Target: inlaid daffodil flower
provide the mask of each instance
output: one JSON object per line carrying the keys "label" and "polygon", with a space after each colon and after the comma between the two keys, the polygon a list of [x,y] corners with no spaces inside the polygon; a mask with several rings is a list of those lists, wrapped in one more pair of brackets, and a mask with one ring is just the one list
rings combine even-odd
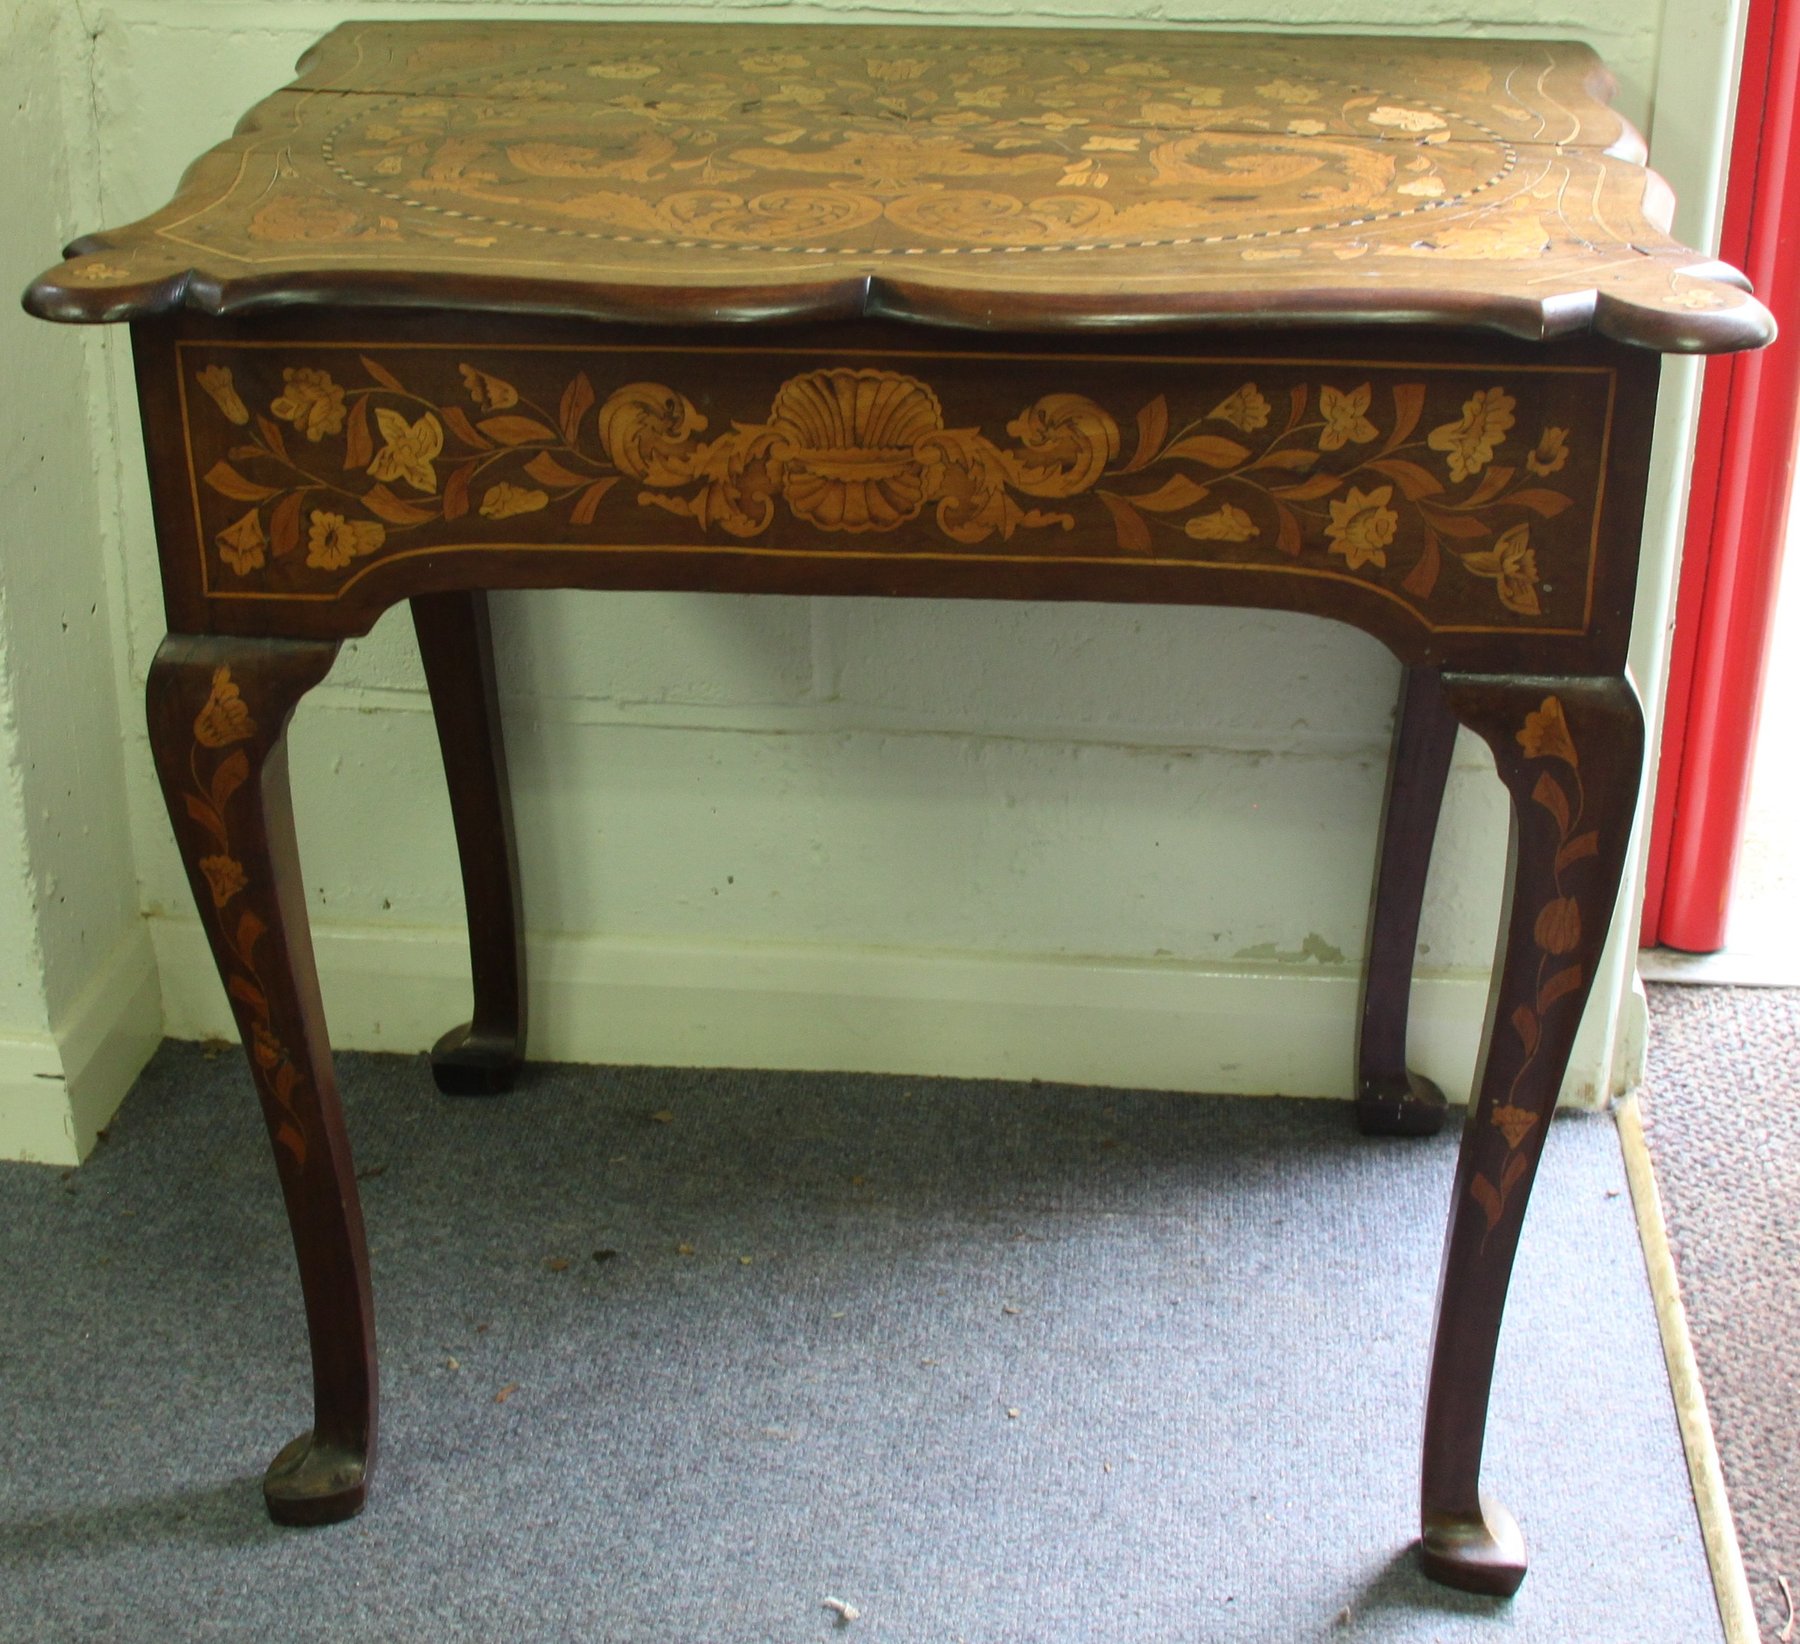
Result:
{"label": "inlaid daffodil flower", "polygon": [[276,416],[291,423],[312,442],[317,443],[325,435],[338,433],[343,427],[345,417],[344,392],[325,371],[304,367],[283,369],[284,392],[271,403],[271,409]]}
{"label": "inlaid daffodil flower", "polygon": [[227,665],[214,670],[209,696],[196,719],[194,729],[196,740],[204,747],[220,749],[250,738],[256,733],[256,726]]}
{"label": "inlaid daffodil flower", "polygon": [[1541,614],[1536,557],[1530,544],[1528,523],[1519,523],[1502,533],[1492,549],[1467,555],[1463,562],[1466,568],[1478,575],[1495,578],[1500,599],[1505,607],[1521,614],[1535,616]]}
{"label": "inlaid daffodil flower", "polygon": [[428,412],[412,424],[400,413],[388,408],[378,408],[375,413],[376,421],[386,443],[369,464],[368,471],[376,480],[387,481],[402,479],[422,493],[434,493],[437,488],[437,479],[431,462],[442,452],[444,439],[443,428],[436,415]]}
{"label": "inlaid daffodil flower", "polygon": [[1270,413],[1270,403],[1253,382],[1247,382],[1207,413],[1207,418],[1226,421],[1246,433],[1256,432],[1268,424]]}
{"label": "inlaid daffodil flower", "polygon": [[258,510],[252,507],[247,513],[216,535],[215,542],[225,563],[239,575],[247,575],[264,564],[267,542]]}
{"label": "inlaid daffodil flower", "polygon": [[1464,404],[1462,419],[1435,427],[1427,437],[1428,447],[1445,454],[1451,478],[1458,483],[1481,471],[1491,459],[1497,446],[1514,425],[1515,400],[1500,387],[1477,392]]}
{"label": "inlaid daffodil flower", "polygon": [[1344,555],[1349,569],[1356,570],[1367,564],[1386,567],[1385,548],[1395,540],[1399,517],[1387,504],[1391,501],[1393,487],[1383,486],[1367,493],[1352,487],[1346,499],[1329,501],[1331,522],[1326,529],[1332,553]]}
{"label": "inlaid daffodil flower", "polygon": [[341,569],[355,559],[374,552],[385,542],[385,528],[379,522],[347,519],[344,515],[323,511],[315,511],[311,513],[306,563],[312,568],[326,570]]}
{"label": "inlaid daffodil flower", "polygon": [[1545,697],[1540,708],[1528,714],[1516,740],[1528,758],[1557,758],[1576,768],[1578,764],[1577,752],[1567,725],[1563,708],[1559,698],[1553,695]]}
{"label": "inlaid daffodil flower", "polygon": [[1541,477],[1556,473],[1568,462],[1567,429],[1558,427],[1545,427],[1535,449],[1526,456],[1526,467],[1532,473]]}
{"label": "inlaid daffodil flower", "polygon": [[195,374],[198,384],[212,399],[228,420],[235,425],[242,426],[249,422],[250,412],[234,386],[231,369],[214,363]]}

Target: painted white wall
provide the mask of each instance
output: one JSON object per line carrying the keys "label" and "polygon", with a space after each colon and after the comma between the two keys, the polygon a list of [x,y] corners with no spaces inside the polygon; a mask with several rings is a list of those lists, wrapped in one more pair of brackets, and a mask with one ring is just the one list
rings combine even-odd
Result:
{"label": "painted white wall", "polygon": [[[1096,1078],[1192,1089],[1348,1094],[1357,971],[1398,665],[1365,636],[1314,619],[1198,610],[542,593],[495,599],[533,959],[534,1056]],[[403,611],[347,651],[293,728],[300,831],[333,1036],[343,1046],[419,1049],[466,1009],[459,880],[420,670]],[[191,155],[225,135],[248,102],[286,81],[303,46],[345,16],[732,17],[778,22],[896,20],[858,6],[340,4],[315,0],[85,0],[79,9],[94,224],[127,220],[162,203]],[[1653,129],[1664,107],[1681,111],[1654,158],[1681,183],[1707,174],[1721,124],[1718,61],[1729,61],[1734,0],[1684,10],[1678,34],[1641,0],[1505,0],[1472,9],[1460,0],[1277,0],[1260,8],[913,0],[907,15],[965,21],[1281,27],[1583,38],[1613,64],[1625,115]],[[109,333],[92,445],[99,462],[132,847],[161,970],[168,1032],[189,1036],[230,1030],[151,774],[137,697],[162,624],[126,347]],[[1506,811],[1484,748],[1460,749],[1422,930],[1416,1061],[1453,1091],[1467,1093],[1498,909]],[[1656,707],[1675,500],[1691,408],[1679,391],[1664,413],[1639,674]],[[1629,942],[1618,942],[1570,1071],[1569,1099],[1601,1100],[1630,1068],[1613,1056],[1630,990]]]}
{"label": "painted white wall", "polygon": [[[0,328],[0,788],[0,1150],[7,1156],[73,1164],[90,1147],[161,1030],[153,954],[142,919],[128,828],[107,569],[99,529],[98,468],[112,466],[93,341],[10,313]],[[71,150],[84,121],[68,100],[79,93],[83,38],[75,17],[53,5],[27,0],[0,15],[0,113],[5,118],[5,167],[0,169],[0,289],[18,291],[70,232],[79,181],[91,168],[91,157]]]}

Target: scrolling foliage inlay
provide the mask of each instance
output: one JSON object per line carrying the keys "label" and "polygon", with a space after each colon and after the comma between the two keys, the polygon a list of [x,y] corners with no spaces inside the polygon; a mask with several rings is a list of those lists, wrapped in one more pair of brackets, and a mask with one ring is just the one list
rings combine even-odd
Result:
{"label": "scrolling foliage inlay", "polygon": [[255,739],[258,728],[228,667],[220,666],[213,674],[208,697],[195,719],[188,761],[190,785],[183,797],[188,817],[202,830],[204,853],[194,857],[205,883],[219,933],[218,948],[225,970],[227,991],[245,1024],[253,1071],[265,1099],[276,1114],[273,1138],[297,1168],[305,1166],[310,1148],[301,1105],[305,1078],[274,1026],[267,988],[258,970],[256,951],[270,924],[253,907],[259,893],[237,855],[233,839],[232,800],[253,774],[250,759],[242,745]]}
{"label": "scrolling foliage inlay", "polygon": [[[1271,569],[1371,583],[1415,610],[1428,625],[1570,630],[1583,627],[1611,380],[1599,371],[1435,371],[1399,366],[1193,360],[1148,373],[1141,362],[1013,362],[999,390],[990,362],[952,357],[915,362],[933,373],[757,356],[766,389],[736,366],[731,384],[708,390],[690,362],[652,355],[494,355],[438,350],[182,350],[189,383],[204,392],[189,425],[211,592],[333,593],[371,562],[409,547],[537,543],[614,547],[752,544],[791,551],[1114,559]],[[1068,379],[1095,375],[1087,393]]]}
{"label": "scrolling foliage inlay", "polygon": [[[1532,1131],[1546,1120],[1545,1099],[1521,1101],[1520,1087],[1539,1055],[1545,1018],[1553,1011],[1576,1009],[1583,998],[1584,972],[1575,954],[1582,944],[1584,925],[1582,903],[1566,883],[1570,870],[1599,852],[1599,832],[1585,823],[1586,802],[1579,757],[1560,698],[1552,694],[1527,715],[1515,738],[1526,758],[1542,764],[1530,798],[1547,813],[1558,839],[1548,886],[1520,886],[1517,894],[1541,896],[1532,932],[1537,958],[1533,999],[1516,1006],[1508,1020],[1522,1055],[1504,1099],[1493,1107],[1488,1122],[1502,1134],[1507,1148],[1496,1180],[1477,1172],[1469,1190],[1480,1207],[1490,1234],[1499,1223],[1528,1165],[1521,1148]],[[1604,923],[1601,911],[1590,907],[1586,918]],[[1551,1087],[1546,1100],[1553,1105],[1557,1092]]]}

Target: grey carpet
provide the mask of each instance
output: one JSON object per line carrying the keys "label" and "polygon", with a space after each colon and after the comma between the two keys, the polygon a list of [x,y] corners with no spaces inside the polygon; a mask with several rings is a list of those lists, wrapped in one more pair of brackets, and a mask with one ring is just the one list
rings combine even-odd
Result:
{"label": "grey carpet", "polygon": [[1800,1599],[1800,989],[1651,987],[1652,1034],[1643,1115],[1698,1368],[1715,1432],[1725,1483],[1763,1636],[1773,1644],[1790,1614],[1777,1578],[1784,1574]]}
{"label": "grey carpet", "polygon": [[[1447,1592],[1417,1576],[1410,1557],[1423,1374],[1454,1141],[1365,1142],[1338,1103],[1211,1099],[994,1083],[543,1067],[494,1104],[436,1098],[420,1060],[353,1055],[340,1060],[372,1239],[385,1394],[384,1464],[366,1515],[326,1531],[277,1531],[261,1514],[260,1465],[305,1420],[303,1335],[272,1169],[238,1059],[167,1045],[80,1172],[0,1167],[0,1388],[0,1639],[533,1640],[1083,1644],[1087,1641],[1524,1640],[1696,1644],[1720,1638],[1614,1131],[1601,1117],[1559,1122],[1528,1223],[1497,1383],[1487,1479],[1516,1510],[1535,1551],[1531,1576],[1510,1605]],[[839,1632],[826,1597],[862,1612]]]}

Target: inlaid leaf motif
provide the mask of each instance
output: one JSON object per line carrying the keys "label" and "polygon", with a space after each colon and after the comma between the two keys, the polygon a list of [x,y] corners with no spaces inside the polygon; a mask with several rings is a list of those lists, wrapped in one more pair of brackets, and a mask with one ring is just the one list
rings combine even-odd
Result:
{"label": "inlaid leaf motif", "polygon": [[1112,517],[1116,529],[1118,544],[1122,550],[1133,553],[1145,553],[1151,549],[1150,529],[1143,515],[1125,499],[1109,491],[1102,491],[1098,494]]}
{"label": "inlaid leaf motif", "polygon": [[1365,466],[1393,481],[1408,499],[1414,501],[1442,494],[1444,487],[1430,472],[1417,464],[1402,458],[1386,457],[1372,460]]}
{"label": "inlaid leaf motif", "polygon": [[1459,506],[1472,509],[1481,507],[1498,495],[1512,480],[1516,470],[1510,467],[1496,465],[1489,468],[1473,491]]}
{"label": "inlaid leaf motif", "polygon": [[271,510],[269,537],[271,553],[278,558],[283,558],[295,551],[300,541],[300,524],[304,495],[302,491],[293,491],[284,496]]}
{"label": "inlaid leaf motif", "polygon": [[1596,854],[1598,849],[1598,833],[1594,830],[1587,830],[1567,841],[1559,850],[1555,859],[1555,870],[1560,873],[1576,862]]}
{"label": "inlaid leaf motif", "polygon": [[209,787],[209,795],[216,811],[222,815],[231,797],[249,776],[249,759],[242,749],[238,748],[221,760],[215,769]]}
{"label": "inlaid leaf motif", "polygon": [[1555,973],[1541,987],[1538,994],[1538,1009],[1544,1011],[1558,1000],[1578,989],[1582,984],[1583,973],[1580,965],[1571,965]]}
{"label": "inlaid leaf motif", "polygon": [[390,525],[407,526],[425,523],[437,516],[436,511],[429,506],[401,498],[386,485],[382,484],[371,488],[361,499],[364,505],[381,520]]}
{"label": "inlaid leaf motif", "polygon": [[373,441],[369,423],[369,395],[363,394],[356,399],[349,412],[346,433],[344,465],[347,469],[366,470],[373,459],[374,452]]}
{"label": "inlaid leaf motif", "polygon": [[1252,470],[1271,468],[1293,471],[1306,471],[1316,466],[1320,454],[1315,450],[1299,448],[1278,448],[1269,450],[1255,460],[1250,466]]}
{"label": "inlaid leaf motif", "polygon": [[443,493],[443,516],[446,521],[454,521],[467,513],[470,507],[469,486],[477,466],[475,462],[464,462],[454,469],[446,480]]}
{"label": "inlaid leaf motif", "polygon": [[558,462],[548,451],[536,453],[524,466],[523,471],[541,484],[554,487],[570,487],[583,485],[591,476],[576,473]]}
{"label": "inlaid leaf motif", "polygon": [[441,410],[444,422],[451,432],[465,444],[476,450],[485,451],[493,449],[493,442],[477,431],[465,412],[458,406],[443,406]]}
{"label": "inlaid leaf motif", "polygon": [[222,850],[228,847],[229,839],[222,819],[208,801],[193,792],[184,795],[185,808],[190,818],[199,823],[218,843]]}
{"label": "inlaid leaf motif", "polygon": [[504,415],[484,418],[477,425],[483,435],[499,445],[514,446],[538,442],[555,442],[556,432],[542,423],[522,415]]}
{"label": "inlaid leaf motif", "polygon": [[1403,580],[1403,586],[1421,601],[1429,600],[1435,588],[1441,567],[1441,552],[1439,540],[1435,532],[1427,528],[1423,533],[1423,548],[1419,558]]}
{"label": "inlaid leaf motif", "polygon": [[1218,469],[1233,468],[1246,461],[1251,454],[1248,448],[1235,441],[1218,435],[1200,434],[1186,437],[1170,445],[1163,454],[1166,458],[1193,460]]}
{"label": "inlaid leaf motif", "polygon": [[240,914],[235,937],[235,944],[238,954],[246,964],[252,963],[255,946],[267,927],[262,919],[253,911],[246,909]]}
{"label": "inlaid leaf motif", "polygon": [[585,372],[578,372],[564,391],[559,404],[559,421],[564,440],[572,447],[578,445],[581,422],[597,400],[590,380]]}
{"label": "inlaid leaf motif", "polygon": [[1315,501],[1334,492],[1343,484],[1343,476],[1326,472],[1295,484],[1272,487],[1272,494],[1293,503],[1301,503]]}
{"label": "inlaid leaf motif", "polygon": [[582,492],[571,511],[571,522],[577,525],[587,525],[592,523],[601,501],[616,482],[616,477],[608,477],[592,483]]}
{"label": "inlaid leaf motif", "polygon": [[1131,458],[1119,472],[1130,473],[1140,470],[1160,453],[1168,432],[1169,416],[1166,396],[1159,394],[1139,410],[1137,417],[1137,445]]}
{"label": "inlaid leaf motif", "polygon": [[227,991],[254,1012],[266,1017],[268,1009],[267,995],[254,983],[244,976],[232,976],[227,984]]}
{"label": "inlaid leaf motif", "polygon": [[1508,500],[1514,505],[1527,508],[1545,518],[1554,518],[1572,505],[1573,499],[1557,491],[1539,488],[1523,488],[1511,494]]}
{"label": "inlaid leaf motif", "polygon": [[1175,475],[1151,493],[1131,495],[1129,499],[1136,508],[1156,512],[1174,511],[1191,507],[1207,496],[1209,487],[1197,483],[1185,475]]}
{"label": "inlaid leaf motif", "polygon": [[1542,772],[1533,788],[1532,797],[1535,802],[1550,812],[1556,821],[1559,833],[1566,835],[1571,825],[1571,814],[1568,796],[1556,779],[1547,772]]}
{"label": "inlaid leaf motif", "polygon": [[1516,1153],[1506,1161],[1501,1174],[1500,1193],[1503,1202],[1510,1197],[1512,1189],[1526,1173],[1529,1167],[1526,1158],[1522,1155]]}
{"label": "inlaid leaf motif", "polygon": [[237,501],[261,502],[277,494],[277,488],[255,483],[241,474],[227,462],[221,460],[213,465],[204,476],[204,482],[220,494]]}
{"label": "inlaid leaf motif", "polygon": [[1488,1232],[1492,1232],[1501,1218],[1503,1207],[1500,1192],[1485,1174],[1477,1173],[1470,1182],[1470,1191],[1485,1215]]}
{"label": "inlaid leaf motif", "polygon": [[406,390],[397,376],[377,361],[366,355],[359,355],[360,363],[371,379],[392,392],[404,394]]}
{"label": "inlaid leaf motif", "polygon": [[1423,382],[1395,384],[1392,393],[1395,409],[1395,421],[1393,429],[1382,447],[1382,454],[1386,455],[1406,441],[1418,424],[1426,401],[1426,388]]}
{"label": "inlaid leaf motif", "polygon": [[1298,558],[1303,551],[1304,543],[1299,521],[1293,510],[1283,503],[1276,504],[1277,527],[1276,545],[1278,550],[1290,558]]}
{"label": "inlaid leaf motif", "polygon": [[1433,527],[1443,536],[1464,540],[1484,537],[1491,534],[1491,526],[1478,516],[1452,513],[1426,502],[1423,506],[1431,510],[1429,516]]}

